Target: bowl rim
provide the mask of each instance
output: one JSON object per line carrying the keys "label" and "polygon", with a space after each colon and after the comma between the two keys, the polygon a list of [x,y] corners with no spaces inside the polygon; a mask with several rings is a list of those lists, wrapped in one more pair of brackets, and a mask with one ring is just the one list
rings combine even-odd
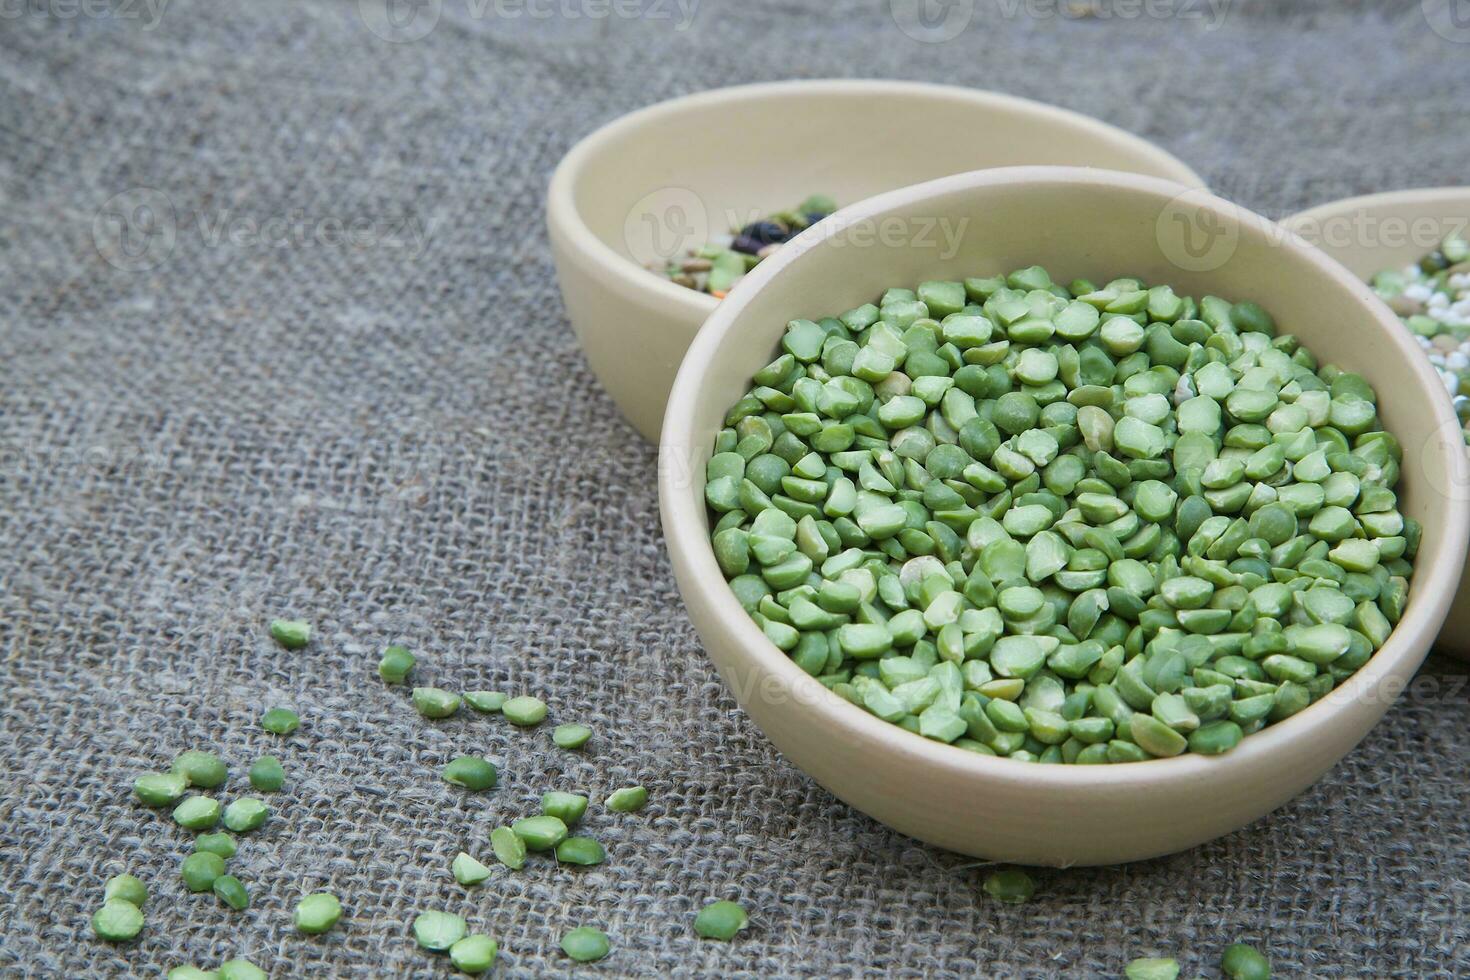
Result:
{"label": "bowl rim", "polygon": [[[974,753],[903,730],[838,697],[817,697],[788,709],[813,713],[811,720],[840,738],[880,747],[898,759],[956,778],[1066,791],[1139,789],[1182,782],[1200,784],[1243,775],[1294,749],[1324,741],[1340,717],[1369,698],[1381,698],[1382,708],[1365,729],[1393,703],[1400,691],[1384,694],[1384,681],[1393,675],[1408,678],[1427,654],[1448,611],[1462,571],[1470,528],[1470,507],[1451,506],[1443,533],[1451,544],[1433,567],[1415,569],[1414,599],[1382,648],[1329,696],[1243,739],[1237,747],[1217,757],[1190,753],[1138,763],[1105,766],[1041,765]],[[690,587],[753,668],[775,675],[788,691],[814,681],[770,641],[738,603],[719,569],[702,523],[703,497],[677,484],[691,475],[687,461],[664,456],[694,451],[692,423],[704,376],[710,371],[717,347],[762,287],[835,234],[796,240],[750,273],[750,288],[732,293],[705,323],[687,352],[671,392],[660,439],[659,491],[665,541],[674,562],[686,566]],[[831,217],[837,234],[848,226],[956,192],[1006,186],[1086,183],[1102,194],[1114,190],[1145,191],[1166,201],[1188,193],[1191,206],[1209,209],[1218,219],[1242,227],[1253,225],[1272,242],[1295,252],[1360,301],[1420,379],[1422,391],[1443,391],[1428,364],[1385,306],[1371,301],[1370,289],[1322,252],[1278,231],[1270,220],[1207,192],[1157,178],[1086,168],[1027,166],[974,171],[933,180],[864,199]],[[1421,453],[1441,455],[1453,486],[1470,486],[1470,454],[1452,449],[1445,428],[1459,432],[1448,398],[1429,398],[1440,423]]]}
{"label": "bowl rim", "polygon": [[691,109],[707,109],[724,103],[771,98],[796,88],[833,94],[896,93],[967,102],[977,106],[1023,110],[1057,123],[1067,124],[1153,157],[1163,167],[1173,170],[1178,183],[1203,189],[1206,182],[1182,160],[1143,137],[1080,112],[1005,93],[945,84],[902,80],[830,79],[793,79],[723,87],[672,98],[617,117],[580,139],[563,157],[552,174],[547,191],[547,220],[587,259],[614,276],[636,270],[645,289],[702,322],[721,302],[713,297],[659,278],[635,261],[602,241],[583,221],[575,203],[574,191],[584,172],[608,143],[625,131]]}

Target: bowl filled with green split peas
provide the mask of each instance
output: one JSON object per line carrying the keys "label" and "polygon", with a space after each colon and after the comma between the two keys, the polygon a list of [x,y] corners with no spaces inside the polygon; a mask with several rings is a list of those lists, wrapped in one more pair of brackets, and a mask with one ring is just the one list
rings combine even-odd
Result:
{"label": "bowl filled with green split peas", "polygon": [[[1356,276],[1371,283],[1376,296],[1388,304],[1435,369],[1452,400],[1470,452],[1470,187],[1443,187],[1395,191],[1340,200],[1306,210],[1284,220],[1282,224],[1328,254]],[[1470,584],[1463,577],[1448,617],[1435,645],[1437,649],[1470,661]]]}
{"label": "bowl filled with green split peas", "polygon": [[[547,226],[565,309],[592,370],[628,421],[649,441],[657,439],[665,401],[684,352],[707,317],[755,265],[796,235],[820,232],[833,210],[882,192],[961,171],[1024,164],[1068,164],[1140,173],[1203,187],[1203,181],[1179,159],[1135,135],[1077,113],[1013,96],[958,87],[905,81],[826,79],[734,86],[674,99],[619,117],[578,142],[559,164],[547,190]],[[952,227],[936,219],[923,234],[942,249],[953,239]],[[876,225],[867,234],[888,235],[892,230]]]}
{"label": "bowl filled with green split peas", "polygon": [[[899,831],[946,848],[991,859],[1052,866],[1113,863],[1171,853],[1237,830],[1301,793],[1367,734],[1419,666],[1444,618],[1464,563],[1470,514],[1458,499],[1469,465],[1449,397],[1414,343],[1362,280],[1272,224],[1206,193],[1154,178],[1078,168],[1022,167],[959,174],[884,194],[837,212],[827,235],[799,239],[763,264],[716,310],[691,347],[672,391],[660,447],[662,522],[677,581],[699,636],[735,698],[783,754],[841,799]],[[950,255],[898,237],[857,242],[845,233],[878,221],[916,229],[942,215],[964,231]]]}

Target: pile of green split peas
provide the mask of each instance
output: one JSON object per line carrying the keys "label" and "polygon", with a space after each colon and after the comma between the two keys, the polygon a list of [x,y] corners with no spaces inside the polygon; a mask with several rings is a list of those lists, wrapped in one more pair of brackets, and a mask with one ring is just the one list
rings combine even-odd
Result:
{"label": "pile of green split peas", "polygon": [[[222,809],[219,801],[203,795],[185,795],[191,787],[213,791],[226,783],[229,768],[215,753],[191,749],[177,755],[169,773],[145,773],[134,779],[133,792],[139,802],[152,807],[174,806],[173,819],[180,827],[197,832],[192,853],[183,860],[179,873],[189,892],[211,892],[236,912],[250,907],[250,896],[244,884],[226,870],[238,847],[235,837],[213,830],[221,822],[237,834],[259,829],[270,816],[270,808],[257,797],[240,797]],[[594,866],[606,860],[605,848],[595,839],[568,834],[587,810],[588,798],[574,793],[548,792],[541,797],[542,813],[522,818],[491,833],[491,847],[498,861],[515,871],[523,868],[527,852],[550,852],[563,865]],[[493,967],[499,944],[489,937],[470,933],[463,917],[437,910],[418,914],[412,926],[417,943],[426,950],[446,953],[460,971],[477,975]],[[411,701],[424,718],[441,719],[455,714],[463,702],[482,713],[500,713],[518,727],[536,727],[547,717],[548,707],[537,698],[484,691],[454,693],[434,688],[414,688]],[[149,895],[145,883],[129,873],[111,877],[104,886],[103,903],[91,919],[94,933],[101,939],[121,943],[137,938],[145,923],[142,909]],[[307,936],[329,932],[343,916],[340,900],[331,892],[317,892],[301,898],[292,916],[297,931]],[[439,775],[448,783],[477,793],[495,787],[499,773],[490,759],[461,755],[444,766]],[[728,940],[746,926],[745,912],[734,902],[715,902],[705,908],[693,922],[698,936]],[[266,973],[245,959],[232,959],[210,972],[194,966],[177,966],[168,973],[169,980],[264,980]],[[562,937],[562,949],[575,961],[599,960],[612,950],[609,938],[597,929],[579,926]],[[382,680],[390,684],[404,683],[417,659],[403,646],[389,646],[377,667]],[[249,770],[249,782],[259,792],[276,792],[285,784],[285,770],[274,756],[261,756]],[[454,858],[449,871],[460,884],[470,888],[490,878],[491,869],[464,851]],[[270,624],[269,634],[286,649],[302,649],[312,633],[307,623],[277,620]],[[634,785],[611,792],[604,805],[609,812],[636,812],[648,803],[647,789]],[[551,739],[559,748],[580,751],[594,735],[587,725],[571,723],[556,726]],[[260,718],[263,729],[285,737],[299,729],[300,717],[288,709],[272,708]]]}
{"label": "pile of green split peas", "polygon": [[807,673],[853,704],[911,732],[982,754],[1051,763],[1123,763],[1194,752],[1214,755],[1321,698],[1373,656],[1402,614],[1421,527],[1398,509],[1401,446],[1379,423],[1374,392],[1362,377],[1320,362],[1256,303],[1187,297],[1134,279],[1058,284],[1039,266],[1002,276],[925,283],[826,319],[790,321],[777,356],[730,409],[706,470],[714,556],[738,599],[771,641]]}

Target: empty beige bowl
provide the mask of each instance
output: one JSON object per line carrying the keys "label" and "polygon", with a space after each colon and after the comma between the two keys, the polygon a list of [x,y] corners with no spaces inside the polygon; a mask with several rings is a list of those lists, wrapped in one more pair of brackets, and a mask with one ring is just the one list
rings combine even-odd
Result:
{"label": "empty beige bowl", "polygon": [[[962,174],[881,195],[836,215],[831,235],[807,239],[769,260],[713,314],[688,352],[671,395],[661,442],[660,489],[663,526],[678,585],[703,644],[737,700],[781,752],[839,798],[904,833],[946,848],[993,859],[1056,866],[1124,862],[1178,851],[1238,829],[1300,794],[1366,735],[1417,668],[1445,614],[1464,561],[1470,515],[1440,488],[1464,483],[1468,463],[1448,400],[1437,394],[1431,368],[1366,286],[1319,252],[1280,235],[1280,228],[1214,197],[1157,179],[1065,168],[1026,167]],[[769,642],[736,601],[712,556],[703,493],[705,464],[727,408],[746,390],[752,373],[772,359],[788,319],[824,315],[872,301],[888,286],[1002,273],[1036,262],[1060,278],[1132,275],[1191,294],[1258,300],[1306,344],[1367,377],[1379,393],[1382,418],[1404,445],[1402,507],[1426,526],[1406,614],[1379,653],[1331,695],[1216,758],[1196,755],[1110,766],[1044,765],[978,755],[908,733],[832,695]],[[939,214],[968,224],[960,250],[948,259],[899,243],[843,248],[842,228],[882,219],[911,223]],[[1213,237],[1179,240],[1190,229],[1212,229]]]}
{"label": "empty beige bowl", "polygon": [[[715,90],[662,103],[617,119],[579,142],[560,163],[549,185],[547,224],[565,307],[588,362],[621,411],[646,439],[656,440],[669,389],[686,348],[719,301],[650,273],[645,263],[667,260],[767,213],[791,208],[814,192],[829,194],[840,204],[851,204],[874,194],[957,172],[1022,164],[1056,164],[1107,168],[1161,177],[1197,187],[1204,183],[1182,162],[1140,138],[1082,115],[1023,99],[962,88],[909,82],[828,80],[759,84]],[[927,236],[943,249],[948,228],[936,221]]]}
{"label": "empty beige bowl", "polygon": [[[1282,224],[1333,257],[1358,278],[1366,280],[1382,269],[1403,269],[1434,249],[1448,232],[1470,233],[1470,186],[1405,190],[1344,199],[1306,210],[1284,220]],[[1470,661],[1470,571],[1460,584],[1445,624],[1435,643],[1436,649]]]}

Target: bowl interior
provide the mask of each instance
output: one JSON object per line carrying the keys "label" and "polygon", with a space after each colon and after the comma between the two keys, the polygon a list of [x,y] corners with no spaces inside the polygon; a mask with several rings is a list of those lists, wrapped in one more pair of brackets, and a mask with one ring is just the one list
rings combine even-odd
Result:
{"label": "bowl interior", "polygon": [[[664,483],[675,498],[665,512],[670,546],[700,552],[689,559],[710,589],[724,586],[707,543],[708,523],[702,497],[704,463],[727,408],[746,390],[751,375],[773,357],[786,322],[795,317],[822,317],[874,300],[888,286],[913,286],[926,279],[993,275],[1041,263],[1060,281],[1081,276],[1102,282],[1126,274],[1194,296],[1212,293],[1237,301],[1254,300],[1272,312],[1281,331],[1294,333],[1322,359],[1361,373],[1375,386],[1384,424],[1404,445],[1400,505],[1425,526],[1406,615],[1386,645],[1349,683],[1368,686],[1389,670],[1413,670],[1442,620],[1463,563],[1467,517],[1458,501],[1467,468],[1451,406],[1426,362],[1365,285],[1263,219],[1196,191],[1185,195],[1199,210],[1181,209],[1182,188],[1155,180],[1058,168],[1024,168],[951,177],[864,203],[835,223],[895,220],[916,228],[941,216],[964,228],[955,254],[893,242],[856,247],[841,234],[803,241],[753,272],[749,286],[721,304],[692,347],[672,395],[664,432],[664,450],[688,479]],[[1180,253],[1172,229],[1181,212],[1202,227],[1223,228],[1234,245],[1200,261],[1193,252]],[[1250,738],[1259,748],[1326,717],[1333,706],[1321,703]],[[786,660],[752,625],[748,635],[762,655]],[[712,602],[734,619],[744,615],[728,593]]]}
{"label": "bowl interior", "polygon": [[811,193],[826,193],[845,206],[881,192],[951,174],[983,168],[1030,164],[1089,166],[1153,175],[1200,187],[1201,180],[1180,161],[1133,135],[1081,115],[1021,99],[952,87],[913,83],[824,81],[742,86],[664,103],[620,120],[591,137],[570,187],[575,208],[591,234],[610,249],[641,264],[669,258],[762,215],[793,207]]}

